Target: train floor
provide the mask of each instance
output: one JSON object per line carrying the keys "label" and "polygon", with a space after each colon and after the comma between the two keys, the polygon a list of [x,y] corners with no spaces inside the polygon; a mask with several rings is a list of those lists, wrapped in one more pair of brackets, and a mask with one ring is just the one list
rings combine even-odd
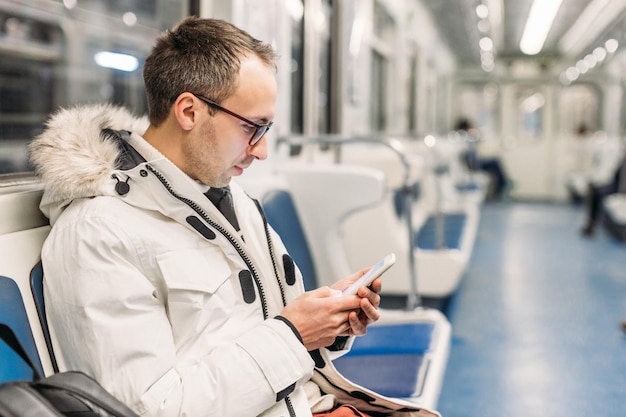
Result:
{"label": "train floor", "polygon": [[612,239],[601,226],[593,238],[582,238],[579,233],[584,217],[583,208],[564,204],[499,202],[484,204],[478,234],[468,269],[457,294],[449,302],[446,311],[453,328],[451,351],[438,406],[443,417],[565,417],[578,416],[623,417],[626,413],[626,336],[621,327],[622,320],[626,320],[626,245]]}

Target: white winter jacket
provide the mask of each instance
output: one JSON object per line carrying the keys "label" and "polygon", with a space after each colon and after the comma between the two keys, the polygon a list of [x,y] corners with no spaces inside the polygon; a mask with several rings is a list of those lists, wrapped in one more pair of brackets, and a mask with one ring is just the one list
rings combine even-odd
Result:
{"label": "white winter jacket", "polygon": [[243,239],[190,179],[139,135],[148,127],[145,119],[135,119],[124,109],[103,105],[62,110],[50,120],[45,131],[30,145],[31,159],[45,186],[41,207],[53,226],[42,251],[46,308],[54,348],[61,370],[78,369],[96,378],[106,389],[143,416],[309,416],[313,410],[328,408],[329,401],[351,402],[363,410],[380,411],[407,410],[394,415],[429,416],[434,414],[386,399],[351,384],[337,373],[329,359],[350,344],[341,339],[331,348],[308,353],[289,323],[278,316],[286,304],[304,291],[300,274],[276,233],[267,224],[257,204],[234,182],[231,187]]}

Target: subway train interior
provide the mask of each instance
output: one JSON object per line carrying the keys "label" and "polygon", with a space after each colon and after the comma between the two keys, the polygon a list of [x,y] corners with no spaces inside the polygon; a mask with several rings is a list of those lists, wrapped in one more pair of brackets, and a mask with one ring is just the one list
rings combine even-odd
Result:
{"label": "subway train interior", "polygon": [[[159,34],[189,15],[225,19],[273,46],[280,56],[276,73],[278,92],[274,125],[264,137],[270,155],[233,179],[263,206],[268,222],[279,234],[301,270],[307,289],[325,286],[394,252],[397,263],[382,276],[381,317],[335,365],[348,379],[388,397],[401,398],[449,417],[626,416],[626,170],[622,170],[626,148],[626,0],[0,0],[0,334],[11,329],[42,375],[59,373],[52,351],[42,299],[40,251],[51,226],[39,208],[43,187],[30,164],[28,146],[58,109],[93,103],[113,103],[141,116],[148,113],[141,69]],[[32,371],[5,341],[0,342],[0,382],[31,379]]]}

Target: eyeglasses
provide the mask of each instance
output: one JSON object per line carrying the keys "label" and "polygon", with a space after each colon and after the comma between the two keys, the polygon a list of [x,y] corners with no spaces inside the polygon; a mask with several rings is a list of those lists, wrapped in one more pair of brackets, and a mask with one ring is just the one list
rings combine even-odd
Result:
{"label": "eyeglasses", "polygon": [[208,104],[208,105],[243,121],[248,124],[252,127],[254,127],[254,130],[248,144],[253,147],[267,132],[273,124],[273,121],[266,124],[259,124],[252,121],[246,118],[223,107],[216,103],[201,95],[191,93],[194,95],[194,96]]}

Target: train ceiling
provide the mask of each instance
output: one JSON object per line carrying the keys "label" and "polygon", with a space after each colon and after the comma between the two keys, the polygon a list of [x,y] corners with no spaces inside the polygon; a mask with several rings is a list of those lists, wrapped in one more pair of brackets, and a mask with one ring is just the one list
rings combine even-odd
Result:
{"label": "train ceiling", "polygon": [[[442,30],[442,36],[462,65],[477,66],[481,65],[480,39],[486,36],[492,40],[494,53],[498,60],[512,60],[528,56],[520,51],[520,40],[534,0],[422,0],[423,4],[431,11],[433,19]],[[626,9],[626,0],[562,0],[541,50],[535,57],[541,59],[556,57],[575,60],[588,53],[610,37],[616,37],[622,45],[626,42],[626,38],[623,33],[626,26],[624,16]],[[488,11],[488,18],[481,19],[476,10],[479,5]],[[551,0],[536,0],[544,7]],[[486,21],[483,26],[479,29],[480,20]]]}

